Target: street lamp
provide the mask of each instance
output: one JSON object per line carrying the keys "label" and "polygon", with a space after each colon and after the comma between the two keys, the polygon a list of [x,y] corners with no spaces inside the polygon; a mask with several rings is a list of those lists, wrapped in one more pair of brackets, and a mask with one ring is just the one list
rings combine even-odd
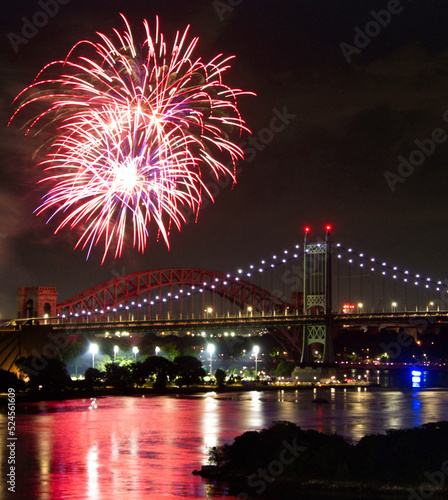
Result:
{"label": "street lamp", "polygon": [[155,355],[157,356],[160,351],[160,349],[157,345],[155,348]]}
{"label": "street lamp", "polygon": [[254,346],[253,351],[255,355],[255,373],[256,377],[258,376],[257,365],[257,360],[258,362],[257,356],[259,352],[259,346]]}
{"label": "street lamp", "polygon": [[363,307],[363,303],[359,302],[361,303],[358,303],[358,313],[362,313]]}
{"label": "street lamp", "polygon": [[392,302],[392,312],[396,312],[397,303],[396,302]]}
{"label": "street lamp", "polygon": [[98,345],[96,344],[90,344],[89,348],[89,352],[92,354],[92,368],[94,368],[94,361],[95,355],[98,351]]}
{"label": "street lamp", "polygon": [[113,349],[114,353],[114,364],[116,360],[116,356],[119,350],[119,348],[116,344]]}
{"label": "street lamp", "polygon": [[137,354],[139,351],[138,347],[136,346],[135,345],[132,349],[133,354],[134,352],[135,358],[135,362],[137,359]]}
{"label": "street lamp", "polygon": [[207,349],[210,355],[210,376],[212,376],[212,355],[215,350],[215,346],[212,344],[208,344]]}
{"label": "street lamp", "polygon": [[252,316],[252,309],[253,311],[252,306],[248,306],[247,310],[248,310],[249,315]]}

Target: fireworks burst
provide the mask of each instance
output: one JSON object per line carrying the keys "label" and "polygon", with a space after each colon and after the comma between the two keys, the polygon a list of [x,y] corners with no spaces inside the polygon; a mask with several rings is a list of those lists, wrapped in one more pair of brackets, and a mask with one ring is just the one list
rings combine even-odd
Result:
{"label": "fireworks burst", "polygon": [[[226,86],[222,81],[222,73],[228,69],[230,59],[219,55],[206,64],[192,57],[199,38],[187,42],[188,26],[182,34],[178,32],[170,51],[157,22],[153,35],[147,22],[143,21],[146,37],[142,45],[135,44],[127,19],[122,15],[127,29],[122,33],[114,29],[115,41],[101,33],[99,42],[81,41],[72,48],[65,60],[52,62],[43,68],[33,83],[15,99],[20,103],[12,118],[29,105],[42,106],[28,125],[26,133],[48,127],[55,128],[57,133],[50,142],[47,158],[41,163],[48,175],[39,182],[50,182],[51,186],[36,214],[51,211],[50,220],[54,217],[62,218],[54,233],[65,227],[83,229],[75,247],[88,248],[87,256],[100,241],[104,241],[103,261],[111,248],[115,248],[115,258],[121,255],[126,235],[132,226],[134,247],[143,252],[147,244],[150,222],[154,221],[168,248],[170,228],[173,223],[179,230],[185,219],[182,211],[185,207],[198,214],[204,192],[213,200],[202,179],[204,171],[212,172],[215,176],[228,175],[235,181],[235,163],[243,157],[243,152],[229,137],[233,131],[248,130],[238,111],[236,97],[247,92]],[[43,76],[59,67],[57,77]],[[224,155],[229,160],[226,166],[220,158]]]}

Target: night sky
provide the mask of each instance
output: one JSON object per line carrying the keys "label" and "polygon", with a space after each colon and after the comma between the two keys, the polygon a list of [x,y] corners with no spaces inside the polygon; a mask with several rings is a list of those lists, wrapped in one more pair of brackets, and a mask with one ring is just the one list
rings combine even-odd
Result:
{"label": "night sky", "polygon": [[[20,286],[56,286],[62,301],[94,285],[125,273],[165,267],[196,267],[234,273],[238,267],[254,263],[302,240],[303,226],[309,223],[315,236],[322,236],[324,223],[333,223],[334,239],[377,258],[441,280],[448,278],[446,253],[448,245],[448,89],[448,3],[444,1],[255,0],[201,1],[182,0],[110,1],[64,0],[57,13],[26,43],[10,44],[11,32],[21,36],[24,22],[41,9],[37,1],[9,2],[1,7],[1,57],[0,230],[0,319],[14,316],[15,289]],[[101,266],[102,248],[98,247],[86,262],[86,252],[73,249],[79,235],[74,231],[62,231],[54,236],[55,224],[33,214],[46,187],[35,184],[42,174],[35,151],[40,145],[38,138],[25,137],[19,123],[5,127],[13,111],[12,101],[46,63],[63,57],[79,39],[97,40],[95,30],[111,35],[113,28],[123,29],[120,11],[129,19],[136,39],[141,31],[143,18],[152,23],[158,14],[162,32],[169,36],[191,24],[190,34],[201,37],[195,54],[207,60],[218,54],[237,55],[225,77],[228,85],[257,93],[257,97],[240,96],[239,109],[258,144],[241,164],[236,186],[215,191],[215,204],[205,203],[195,224],[193,219],[178,232],[174,227],[170,236],[171,250],[153,238],[143,256],[128,242],[120,260],[109,257]],[[277,112],[286,116],[284,130],[273,133],[266,131]],[[415,163],[400,168],[400,157]],[[248,144],[249,138],[244,135],[235,142]]]}

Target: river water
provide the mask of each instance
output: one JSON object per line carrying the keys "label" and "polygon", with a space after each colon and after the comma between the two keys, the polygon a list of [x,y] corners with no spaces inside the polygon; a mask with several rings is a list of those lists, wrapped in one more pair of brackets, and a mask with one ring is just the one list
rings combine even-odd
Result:
{"label": "river water", "polygon": [[[16,418],[16,454],[17,458],[16,491],[10,498],[51,500],[56,499],[182,499],[225,498],[235,500],[236,496],[227,496],[226,487],[211,485],[198,476],[192,475],[192,471],[207,463],[207,454],[209,447],[228,442],[244,431],[260,429],[277,420],[293,421],[303,428],[337,432],[356,440],[369,433],[383,433],[386,429],[410,427],[433,421],[448,420],[448,389],[398,389],[341,387],[333,389],[323,387],[314,390],[214,393],[191,396],[100,397],[94,405],[90,399],[20,404]],[[3,494],[6,499],[7,447],[3,444],[0,458]],[[0,414],[1,443],[6,443],[6,416]],[[326,398],[330,404],[316,405],[311,402],[316,397]]]}

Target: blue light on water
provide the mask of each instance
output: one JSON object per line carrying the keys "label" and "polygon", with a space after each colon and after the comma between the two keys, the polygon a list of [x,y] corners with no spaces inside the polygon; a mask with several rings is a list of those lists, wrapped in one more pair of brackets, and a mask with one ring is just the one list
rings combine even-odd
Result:
{"label": "blue light on water", "polygon": [[422,373],[421,371],[413,370],[412,373],[412,387],[419,388],[421,387],[421,377]]}

